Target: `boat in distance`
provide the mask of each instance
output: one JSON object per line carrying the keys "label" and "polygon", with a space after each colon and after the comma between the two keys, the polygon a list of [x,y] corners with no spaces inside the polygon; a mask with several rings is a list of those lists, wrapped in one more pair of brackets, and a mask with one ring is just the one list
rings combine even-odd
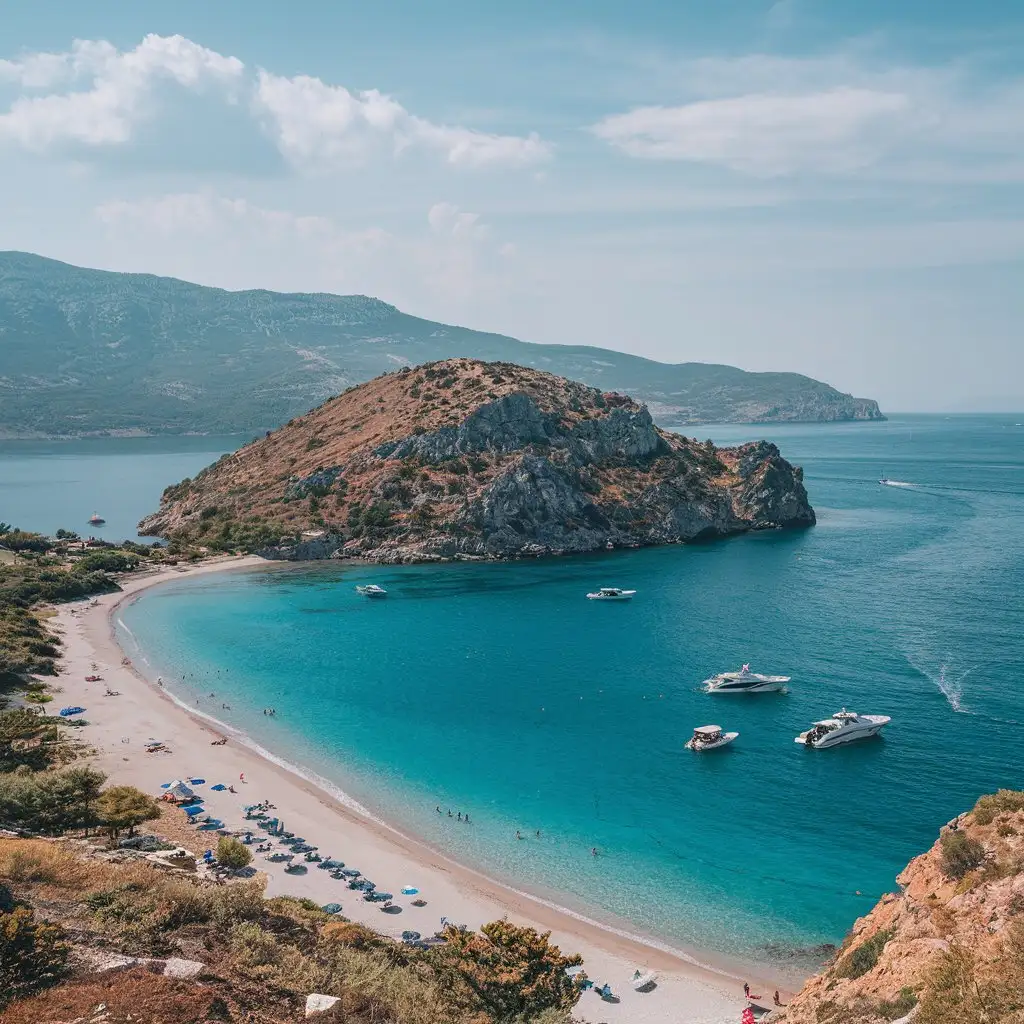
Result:
{"label": "boat in distance", "polygon": [[719,725],[707,725],[695,728],[694,733],[690,740],[685,744],[685,748],[694,751],[702,752],[721,748],[733,742],[738,736],[739,732],[724,732]]}
{"label": "boat in distance", "polygon": [[88,523],[91,525],[101,525],[105,524],[105,519],[98,514],[98,512],[94,512],[88,519]]}
{"label": "boat in distance", "polygon": [[751,672],[749,664],[744,664],[739,672],[725,672],[703,681],[707,693],[754,693],[783,691],[791,676],[767,675]]}
{"label": "boat in distance", "polygon": [[602,587],[598,591],[589,593],[586,595],[588,599],[593,600],[620,601],[625,601],[629,600],[636,594],[636,590],[630,590],[614,587]]}
{"label": "boat in distance", "polygon": [[811,728],[795,737],[794,742],[817,749],[822,749],[875,736],[892,720],[889,716],[879,715],[859,715],[844,708],[830,718],[815,722]]}
{"label": "boat in distance", "polygon": [[372,584],[356,586],[356,592],[368,598],[381,598],[386,597],[388,593],[386,589],[377,585]]}

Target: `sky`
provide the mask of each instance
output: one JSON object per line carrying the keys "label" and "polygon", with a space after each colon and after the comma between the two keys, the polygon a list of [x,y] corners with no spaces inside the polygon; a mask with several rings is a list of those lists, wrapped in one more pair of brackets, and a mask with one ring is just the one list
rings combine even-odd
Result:
{"label": "sky", "polygon": [[540,342],[601,345],[670,362],[694,360],[805,373],[896,411],[1024,410],[1024,4],[1016,0],[937,4],[930,0],[732,0],[728,3],[650,0],[376,1],[140,0],[0,0],[0,249],[26,250],[84,266],[164,274],[221,287],[370,294],[420,316]]}

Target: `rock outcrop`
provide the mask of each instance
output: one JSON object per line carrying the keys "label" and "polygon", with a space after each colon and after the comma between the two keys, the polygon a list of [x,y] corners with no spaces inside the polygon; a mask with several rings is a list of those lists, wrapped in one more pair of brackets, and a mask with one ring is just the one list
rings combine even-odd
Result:
{"label": "rock outcrop", "polygon": [[843,945],[825,971],[811,979],[785,1009],[774,1012],[769,1019],[775,1024],[877,1024],[912,1018],[923,1024],[1019,1024],[1024,1014],[1024,792],[1002,791],[981,799],[973,811],[949,822],[930,851],[914,859],[897,878],[901,891],[884,896],[870,913],[856,922]]}
{"label": "rock outcrop", "polygon": [[298,559],[355,556],[385,561],[511,557],[692,541],[751,530],[807,526],[816,521],[798,470],[784,460],[775,446],[763,441],[722,449],[658,429],[646,408],[629,398],[523,367],[456,359],[390,374],[353,389],[217,462],[194,479],[166,489],[159,511],[141,522],[142,532],[214,547],[243,547],[273,557]]}

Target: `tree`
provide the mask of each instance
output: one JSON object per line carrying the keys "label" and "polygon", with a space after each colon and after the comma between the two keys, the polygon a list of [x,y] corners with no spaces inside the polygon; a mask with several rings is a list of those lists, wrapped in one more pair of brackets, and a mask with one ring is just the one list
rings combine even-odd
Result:
{"label": "tree", "polygon": [[506,918],[483,926],[480,933],[450,926],[443,931],[447,942],[431,954],[437,972],[470,1010],[482,1010],[498,1021],[522,1016],[529,1019],[547,1010],[568,1010],[576,1003],[582,990],[582,979],[566,976],[566,968],[582,963],[580,955],[563,956],[559,948],[550,943],[550,932],[538,933],[534,928],[514,926]]}
{"label": "tree", "polygon": [[252,854],[248,847],[237,839],[231,836],[226,836],[219,839],[216,850],[216,859],[220,865],[233,870],[238,870],[247,866],[252,861]]}
{"label": "tree", "polygon": [[71,829],[86,828],[95,823],[97,799],[106,776],[92,767],[69,768],[59,771],[33,772],[29,766],[23,764],[13,772],[0,775],[0,821],[11,827],[41,834],[59,835]]}
{"label": "tree", "polygon": [[122,785],[109,787],[100,794],[96,807],[100,822],[107,828],[112,839],[117,839],[120,832],[126,828],[131,836],[136,826],[150,820],[154,820],[160,816],[159,804],[152,797],[133,786]]}
{"label": "tree", "polygon": [[63,930],[58,926],[35,921],[32,909],[16,906],[12,911],[0,914],[0,1010],[9,1002],[55,984],[67,973],[68,948],[63,939]]}

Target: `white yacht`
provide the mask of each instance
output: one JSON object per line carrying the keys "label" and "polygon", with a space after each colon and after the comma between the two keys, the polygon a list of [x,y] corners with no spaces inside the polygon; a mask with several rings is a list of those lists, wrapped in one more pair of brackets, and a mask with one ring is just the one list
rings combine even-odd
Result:
{"label": "white yacht", "polygon": [[588,599],[595,600],[620,601],[629,600],[636,594],[636,590],[627,590],[615,587],[602,587],[598,591],[586,594]]}
{"label": "white yacht", "polygon": [[377,585],[369,584],[371,585],[359,586],[355,588],[357,593],[369,598],[382,598],[387,596],[387,590]]}
{"label": "white yacht", "polygon": [[721,727],[717,725],[706,725],[694,729],[694,733],[690,740],[685,744],[686,749],[693,751],[709,751],[726,746],[738,737],[739,732],[723,732]]}
{"label": "white yacht", "polygon": [[831,717],[814,723],[812,728],[795,737],[794,742],[818,749],[829,747],[874,736],[892,720],[889,716],[879,715],[859,715],[844,708]]}
{"label": "white yacht", "polygon": [[781,691],[790,680],[788,676],[767,675],[751,672],[749,664],[744,664],[739,672],[725,672],[705,680],[704,685],[708,693],[752,693]]}

